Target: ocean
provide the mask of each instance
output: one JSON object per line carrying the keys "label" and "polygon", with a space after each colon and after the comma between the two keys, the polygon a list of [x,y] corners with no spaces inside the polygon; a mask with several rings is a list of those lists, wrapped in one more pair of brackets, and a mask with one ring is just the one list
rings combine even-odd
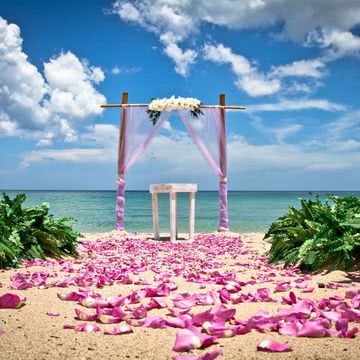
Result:
{"label": "ocean", "polygon": [[[50,212],[56,216],[75,218],[74,227],[78,230],[84,232],[103,232],[113,230],[115,225],[115,207],[116,191],[6,191],[11,197],[20,192],[27,194],[26,206],[37,205],[47,201],[50,205]],[[278,217],[284,214],[290,205],[299,206],[298,198],[309,198],[309,193],[301,191],[228,191],[228,205],[230,229],[235,232],[265,232],[270,224]],[[134,232],[152,232],[152,224],[151,196],[148,191],[126,191],[125,225],[127,230]],[[216,231],[218,224],[218,191],[201,191],[196,194],[196,213],[195,232],[205,232]],[[168,194],[159,194],[160,232],[169,232],[169,203]],[[179,232],[187,232],[188,210],[188,194],[179,194],[178,199],[178,212]],[[360,196],[360,191],[331,193],[341,196],[348,194]],[[329,192],[314,192],[323,197]]]}

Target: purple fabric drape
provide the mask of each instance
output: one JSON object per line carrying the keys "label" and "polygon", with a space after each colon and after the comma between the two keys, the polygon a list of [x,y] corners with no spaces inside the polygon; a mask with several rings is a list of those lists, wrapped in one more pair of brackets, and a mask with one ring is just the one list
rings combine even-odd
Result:
{"label": "purple fabric drape", "polygon": [[[189,118],[188,120],[187,117],[187,112],[183,111],[179,111],[180,118],[181,118],[190,135],[194,141],[201,153],[209,164],[212,169],[217,176],[224,176],[220,168],[219,164],[216,163],[216,158],[213,157],[208,149],[205,145],[201,138],[190,124]],[[201,130],[203,131],[204,130],[201,126]],[[196,119],[197,122],[200,119]],[[192,117],[191,115],[190,113],[190,117]]]}
{"label": "purple fabric drape", "polygon": [[117,185],[116,206],[116,230],[124,230],[124,217],[125,197],[125,180],[120,178],[119,177]]}
{"label": "purple fabric drape", "polygon": [[[133,106],[124,108],[126,112],[126,122],[124,138],[125,140],[125,151],[124,162],[121,167],[120,173],[123,177],[127,172],[135,163],[147,148],[151,141],[165,123],[169,117],[170,113],[163,111],[155,127],[151,122],[146,112],[147,108],[141,107],[131,107]],[[126,182],[123,178],[119,178],[117,187],[116,210],[116,230],[124,230],[125,187]]]}
{"label": "purple fabric drape", "polygon": [[227,183],[223,182],[220,182],[219,192],[220,204],[220,219],[218,231],[222,232],[223,231],[229,231],[228,213],[227,206]]}
{"label": "purple fabric drape", "polygon": [[206,108],[202,109],[203,114],[194,119],[189,111],[185,110],[178,110],[180,117],[188,131],[201,153],[209,164],[215,174],[220,177],[219,197],[220,207],[219,226],[218,231],[229,231],[228,222],[227,195],[226,172],[226,136],[221,119],[221,109],[213,107],[215,108]]}
{"label": "purple fabric drape", "polygon": [[125,141],[125,155],[124,164],[121,173],[126,174],[144,152],[155,136],[170,116],[170,112],[162,112],[156,125],[154,127],[146,112],[148,108],[142,107],[132,107],[134,106],[126,108],[126,118]]}
{"label": "purple fabric drape", "polygon": [[[220,199],[220,216],[219,231],[228,231],[228,225],[227,196],[226,171],[226,140],[221,118],[221,110],[217,107],[201,109],[204,113],[194,120],[189,110],[179,110],[178,112],[181,119],[185,126],[201,153],[207,161],[215,174],[220,178],[220,187],[219,191]],[[120,170],[117,189],[116,210],[116,229],[124,231],[125,182],[124,176],[144,152],[154,137],[169,118],[170,112],[162,111],[160,118],[154,127],[148,116],[146,107],[138,107],[130,106],[125,108],[126,114],[126,122],[124,138],[125,153],[124,160]]]}

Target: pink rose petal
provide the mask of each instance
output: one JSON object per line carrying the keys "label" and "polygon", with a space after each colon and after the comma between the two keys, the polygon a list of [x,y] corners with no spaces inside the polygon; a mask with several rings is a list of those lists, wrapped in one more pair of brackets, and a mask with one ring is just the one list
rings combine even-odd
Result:
{"label": "pink rose petal", "polygon": [[286,344],[277,342],[270,340],[264,340],[257,344],[257,349],[258,351],[277,352],[288,352],[293,350]]}
{"label": "pink rose petal", "polygon": [[302,293],[312,293],[313,292],[315,288],[313,287],[307,287],[302,289]]}
{"label": "pink rose petal", "polygon": [[346,319],[339,319],[335,324],[337,332],[339,337],[348,338],[353,338],[355,337],[357,332],[358,332],[358,328],[355,327],[350,330],[348,330],[348,320]]}
{"label": "pink rose petal", "polygon": [[109,335],[121,335],[133,333],[133,331],[131,327],[128,325],[124,324],[122,325],[115,326],[109,331],[104,331],[104,334]]}
{"label": "pink rose petal", "polygon": [[288,281],[280,280],[277,284],[277,285],[274,290],[274,292],[284,292],[289,290],[290,288],[290,282]]}
{"label": "pink rose petal", "polygon": [[192,355],[175,355],[174,353],[173,360],[213,360],[217,358],[218,356],[223,354],[221,350],[214,350],[209,352],[204,355],[200,356]]}
{"label": "pink rose petal", "polygon": [[186,309],[190,308],[195,305],[195,302],[197,302],[193,299],[187,299],[185,300],[173,301],[175,307],[182,309]]}
{"label": "pink rose petal", "polygon": [[78,302],[83,306],[89,308],[105,307],[109,306],[109,305],[108,301],[104,299],[100,299],[91,297],[85,297],[87,298],[83,298]]}
{"label": "pink rose petal", "polygon": [[96,314],[89,314],[81,310],[76,308],[75,311],[76,314],[78,319],[84,321],[95,321],[97,319],[98,315]]}
{"label": "pink rose petal", "polygon": [[107,299],[107,300],[110,306],[114,307],[118,307],[124,305],[125,299],[125,297],[123,296],[117,296]]}
{"label": "pink rose petal", "polygon": [[238,327],[220,326],[214,325],[210,322],[207,322],[203,324],[202,328],[205,330],[207,334],[221,338],[225,338],[232,337],[238,334],[237,331]]}
{"label": "pink rose petal", "polygon": [[310,321],[306,321],[302,328],[300,329],[299,330],[297,336],[304,337],[311,337],[313,338],[322,337],[326,335],[325,327],[317,322]]}
{"label": "pink rose petal", "polygon": [[111,311],[111,315],[114,317],[122,319],[128,318],[130,315],[121,310],[119,307],[114,307]]}
{"label": "pink rose petal", "polygon": [[226,321],[227,321],[231,319],[235,316],[236,310],[237,309],[229,309],[224,306],[225,305],[219,304],[213,308],[211,312],[217,317],[225,320]]}
{"label": "pink rose petal", "polygon": [[[177,328],[185,328],[187,326],[188,322],[184,319],[179,317],[180,318],[170,318],[165,320],[167,325],[167,326]],[[192,320],[187,320],[190,321]]]}
{"label": "pink rose petal", "polygon": [[300,325],[295,322],[290,322],[292,323],[288,323],[280,327],[279,331],[278,331],[280,335],[294,336],[298,336],[299,327]]}
{"label": "pink rose petal", "polygon": [[126,319],[126,323],[132,326],[138,327],[139,326],[143,326],[145,321],[144,319]]}
{"label": "pink rose petal", "polygon": [[147,316],[147,312],[146,308],[142,305],[141,305],[135,309],[132,313],[132,318],[137,319],[142,319],[146,317]]}
{"label": "pink rose petal", "polygon": [[360,309],[360,294],[355,296],[354,296],[351,301],[352,304],[355,309]]}
{"label": "pink rose petal", "polygon": [[18,295],[10,293],[7,293],[0,296],[0,309],[10,308],[11,309],[16,309],[20,307],[24,304],[25,300],[25,299],[20,298]]}
{"label": "pink rose petal", "polygon": [[177,352],[183,352],[188,351],[192,349],[197,349],[201,347],[202,343],[200,338],[192,331],[188,329],[183,329],[179,331],[178,331],[176,335],[175,346],[174,344],[173,350]]}
{"label": "pink rose petal", "polygon": [[60,316],[60,314],[56,312],[47,312],[47,315],[51,317],[56,317]]}
{"label": "pink rose petal", "polygon": [[100,323],[105,324],[110,324],[119,323],[124,319],[120,318],[111,316],[101,315],[96,317],[98,318],[97,319]]}
{"label": "pink rose petal", "polygon": [[69,292],[71,293],[61,294],[59,293],[57,294],[58,296],[61,300],[70,301],[79,301],[85,298],[86,298],[86,294],[81,293],[77,292]]}
{"label": "pink rose petal", "polygon": [[75,325],[68,324],[64,324],[63,327],[65,329],[74,329],[75,327]]}
{"label": "pink rose petal", "polygon": [[74,328],[75,331],[80,332],[85,332],[89,333],[101,331],[101,328],[95,324],[85,323],[81,323],[83,324],[76,325]]}
{"label": "pink rose petal", "polygon": [[176,335],[175,346],[174,344],[173,350],[177,352],[182,352],[187,351],[193,349],[203,348],[207,347],[211,345],[216,341],[217,337],[205,335],[200,333],[198,329],[194,327],[190,327],[188,328],[179,330]]}
{"label": "pink rose petal", "polygon": [[211,313],[211,309],[207,310],[207,311],[195,314],[192,317],[192,321],[193,325],[197,326],[201,326],[205,321],[209,321],[213,319],[214,315],[214,314]]}
{"label": "pink rose petal", "polygon": [[157,329],[167,328],[167,321],[161,317],[157,316],[150,316],[152,317],[147,317],[144,321],[144,322],[143,326],[146,327]]}

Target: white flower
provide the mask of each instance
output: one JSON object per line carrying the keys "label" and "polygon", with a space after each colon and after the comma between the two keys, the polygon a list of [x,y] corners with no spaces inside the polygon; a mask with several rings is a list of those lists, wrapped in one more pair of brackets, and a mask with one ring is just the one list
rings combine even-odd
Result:
{"label": "white flower", "polygon": [[149,110],[154,111],[164,111],[164,110],[168,112],[173,110],[182,109],[189,109],[194,110],[194,109],[199,107],[201,102],[198,99],[192,98],[177,97],[176,99],[174,95],[169,98],[158,99],[154,99],[149,105]]}

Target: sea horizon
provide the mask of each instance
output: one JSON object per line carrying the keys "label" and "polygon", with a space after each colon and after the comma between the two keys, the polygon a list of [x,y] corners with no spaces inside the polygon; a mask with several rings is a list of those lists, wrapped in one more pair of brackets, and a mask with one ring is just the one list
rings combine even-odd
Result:
{"label": "sea horizon", "polygon": [[[48,202],[50,206],[50,213],[56,216],[72,218],[76,220],[73,224],[76,229],[81,232],[107,232],[115,229],[115,218],[116,190],[22,190],[0,190],[8,194],[12,197],[19,193],[27,194],[26,206],[39,205],[44,202]],[[319,196],[323,200],[328,193],[341,196],[348,195],[360,196],[360,190],[348,191],[320,190],[228,190],[228,206],[230,230],[236,232],[266,232],[271,223],[281,216],[285,214],[289,206],[299,206],[299,198],[309,198],[311,193]],[[125,198],[125,229],[131,232],[152,232],[152,219],[151,196],[148,190],[127,190]],[[219,215],[219,196],[217,190],[199,190],[196,195],[195,231],[199,233],[216,231],[218,227]],[[179,232],[187,232],[188,220],[188,194],[182,192],[178,197],[178,218]],[[169,194],[159,194],[160,232],[169,232]]]}
{"label": "sea horizon", "polygon": [[[83,189],[0,189],[0,192],[19,192],[23,191],[28,192],[84,192],[116,192],[116,189],[91,189],[87,190]],[[228,193],[233,192],[303,192],[314,193],[318,192],[323,193],[330,193],[332,192],[341,193],[360,192],[360,190],[303,190],[299,189],[283,190],[232,190],[228,189]],[[128,189],[125,191],[136,192],[149,192],[149,189]],[[199,190],[196,192],[218,192],[218,189],[204,189],[203,190]]]}

